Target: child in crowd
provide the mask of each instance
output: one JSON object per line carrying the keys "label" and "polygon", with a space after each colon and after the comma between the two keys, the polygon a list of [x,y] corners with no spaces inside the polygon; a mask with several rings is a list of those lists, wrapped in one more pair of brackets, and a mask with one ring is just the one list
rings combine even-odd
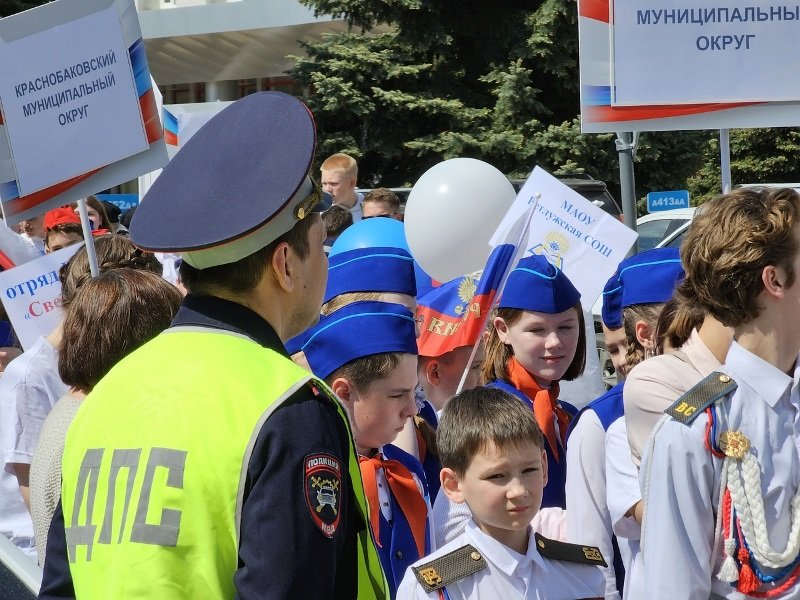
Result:
{"label": "child in crowd", "polygon": [[[607,284],[604,294],[603,319],[613,326],[622,327],[627,348],[621,353],[625,362],[619,374],[620,383],[582,410],[573,422],[568,441],[567,458],[567,540],[594,543],[609,557],[613,555],[614,567],[605,570],[607,599],[617,598],[628,580],[629,566],[638,549],[639,526],[633,517],[633,508],[641,499],[636,468],[631,460],[628,446],[623,405],[623,376],[634,366],[654,351],[656,322],[665,302],[672,297],[676,283],[684,276],[677,249],[659,248],[640,253],[621,261],[617,272]],[[617,547],[612,553],[613,533],[617,534]]]}
{"label": "child in crowd", "polygon": [[705,600],[710,598],[797,598],[800,594],[800,535],[796,535],[800,524],[800,456],[797,450],[797,432],[800,326],[797,316],[800,305],[800,196],[792,189],[739,189],[707,202],[695,219],[680,250],[687,276],[681,290],[691,305],[702,307],[718,321],[734,329],[734,340],[727,353],[724,366],[701,381],[665,411],[671,418],[660,420],[643,454],[642,479],[646,508],[642,532],[644,575],[648,596],[657,599]]}
{"label": "child in crowd", "polygon": [[61,249],[83,241],[84,239],[83,232],[79,216],[69,208],[58,208],[45,213],[44,224],[45,235],[44,239],[45,251],[47,254],[55,252]]}
{"label": "child in crowd", "polygon": [[402,304],[412,312],[416,312],[416,297],[417,291],[413,259],[407,250],[390,247],[370,247],[350,250],[335,254],[329,258],[328,278],[322,310],[323,315],[331,314],[336,310],[355,301],[381,301]]}
{"label": "child in crowd", "polygon": [[400,218],[400,201],[397,195],[387,188],[375,188],[365,195],[363,202],[363,218],[383,217]]}
{"label": "child in crowd", "polygon": [[461,393],[452,399],[444,410],[437,434],[437,441],[443,466],[441,477],[442,491],[455,502],[467,504],[472,512],[465,531],[450,543],[415,564],[407,571],[398,591],[397,600],[490,598],[495,599],[534,598],[546,600],[596,598],[603,594],[603,576],[596,566],[606,564],[598,548],[555,542],[531,531],[530,521],[539,510],[548,475],[545,441],[531,410],[513,396],[497,388],[478,387]]}
{"label": "child in crowd", "polygon": [[[565,507],[566,462],[564,445],[570,421],[578,411],[574,406],[558,401],[558,380],[571,380],[583,373],[586,347],[584,322],[580,302],[580,294],[564,273],[540,255],[522,258],[509,275],[496,309],[491,316],[482,376],[486,385],[505,390],[518,398],[532,411],[546,439],[545,449],[548,468],[548,479],[542,500],[542,507]],[[460,534],[469,517],[468,508],[448,500],[447,496],[440,494],[434,506],[437,545],[441,546]]]}
{"label": "child in crowd", "polygon": [[337,205],[332,206],[322,214],[322,219],[326,229],[326,239],[324,244],[328,253],[331,247],[338,238],[347,228],[353,224],[353,219],[351,213],[346,209]]}
{"label": "child in crowd", "polygon": [[[368,247],[345,251],[335,254],[329,258],[328,276],[321,314],[328,315],[343,307],[358,301],[376,301],[401,304],[413,313],[416,309],[416,283],[413,259],[406,250],[392,247]],[[285,342],[287,351],[295,363],[305,368],[310,368],[301,349],[314,329],[312,328]]]}
{"label": "child in crowd", "polygon": [[438,415],[457,390],[463,376],[467,374],[463,389],[471,389],[478,384],[481,365],[484,355],[482,342],[470,363],[474,345],[480,338],[480,308],[473,304],[473,297],[477,289],[477,277],[469,275],[447,282],[417,299],[417,317],[420,324],[418,374],[419,380],[418,397],[418,415],[414,418],[413,436],[406,435],[409,428],[398,438],[397,445],[418,457],[421,461],[425,470],[432,503],[439,493],[439,473],[441,469],[435,445],[435,431],[438,425]]}
{"label": "child in crowd", "polygon": [[414,391],[417,381],[417,349],[414,315],[403,306],[382,302],[354,302],[323,318],[310,332],[302,350],[313,372],[327,383],[343,404],[348,413],[359,458],[366,496],[370,506],[370,524],[392,595],[409,564],[430,553],[432,530],[429,524],[429,503],[422,466],[416,458],[391,444],[410,418],[417,413]]}
{"label": "child in crowd", "polygon": [[570,381],[582,374],[585,362],[586,344],[583,315],[580,304],[580,294],[564,273],[541,256],[535,255],[521,259],[509,276],[490,326],[482,375],[487,385],[508,391],[524,402],[533,412],[546,440],[545,448],[548,466],[548,480],[542,501],[542,507],[565,507],[565,493],[566,461],[564,447],[568,426],[577,411],[574,406],[559,401],[559,380]]}

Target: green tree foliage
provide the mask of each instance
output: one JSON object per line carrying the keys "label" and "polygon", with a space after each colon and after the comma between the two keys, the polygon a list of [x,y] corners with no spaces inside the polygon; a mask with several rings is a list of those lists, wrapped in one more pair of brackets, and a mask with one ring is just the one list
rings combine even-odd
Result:
{"label": "green tree foliage", "polygon": [[[485,160],[513,177],[524,177],[536,163],[554,173],[585,172],[606,182],[617,192],[619,173],[613,134],[581,134],[579,119],[577,8],[572,0],[505,0],[491,3],[484,0],[300,0],[319,13],[349,20],[350,32],[325,35],[321,42],[306,45],[307,57],[298,58],[291,75],[312,88],[309,103],[316,116],[320,142],[319,159],[342,150],[358,158],[361,185],[410,185],[430,166],[449,157],[466,156]],[[719,191],[719,163],[717,131],[647,132],[640,135],[636,159],[637,195],[642,198],[650,191],[689,188],[695,198],[703,198]],[[734,182],[797,179],[798,135],[793,129],[732,132]]]}
{"label": "green tree foliage", "polygon": [[46,3],[51,0],[0,0],[0,18],[12,15]]}
{"label": "green tree foliage", "polygon": [[[732,184],[759,183],[794,183],[800,181],[800,129],[794,128],[766,128],[730,130],[731,170]],[[715,131],[704,149],[703,164],[688,181],[689,189],[693,197],[699,204],[721,192],[720,152],[718,136]]]}

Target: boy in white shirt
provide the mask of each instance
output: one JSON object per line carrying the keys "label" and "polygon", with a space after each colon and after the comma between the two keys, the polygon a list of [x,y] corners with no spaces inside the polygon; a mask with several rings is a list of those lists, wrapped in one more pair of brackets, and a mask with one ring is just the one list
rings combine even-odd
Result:
{"label": "boy in white shirt", "polygon": [[532,532],[530,522],[539,510],[543,489],[547,481],[547,462],[543,447],[543,437],[531,410],[505,391],[494,388],[478,387],[456,395],[445,408],[437,433],[437,444],[442,462],[441,489],[454,502],[467,504],[473,514],[463,534],[408,569],[397,592],[397,600],[426,599],[507,599],[568,600],[598,598],[603,595],[604,579],[598,565],[607,566],[598,548],[554,541]]}

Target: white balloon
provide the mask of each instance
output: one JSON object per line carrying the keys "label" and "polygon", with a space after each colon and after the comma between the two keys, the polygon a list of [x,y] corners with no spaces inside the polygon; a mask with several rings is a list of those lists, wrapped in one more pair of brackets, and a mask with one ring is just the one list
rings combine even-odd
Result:
{"label": "white balloon", "polygon": [[439,163],[424,173],[412,188],[405,209],[406,238],[413,257],[426,272],[435,279],[442,282],[482,269],[490,253],[488,243],[516,196],[513,186],[505,175],[494,167],[482,161],[468,158],[456,158]]}

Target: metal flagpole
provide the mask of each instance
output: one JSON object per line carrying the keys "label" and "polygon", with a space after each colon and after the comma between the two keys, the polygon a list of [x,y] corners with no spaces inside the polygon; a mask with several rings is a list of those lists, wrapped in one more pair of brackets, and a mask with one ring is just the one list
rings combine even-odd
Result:
{"label": "metal flagpole", "polygon": [[90,270],[92,277],[98,276],[99,270],[92,232],[91,226],[88,214],[86,198],[78,199],[78,206],[82,227]]}
{"label": "metal flagpole", "polygon": [[730,144],[729,129],[720,129],[719,140],[720,138],[720,155],[721,167],[722,193],[726,193],[730,192],[732,188],[732,184],[730,160]]}

